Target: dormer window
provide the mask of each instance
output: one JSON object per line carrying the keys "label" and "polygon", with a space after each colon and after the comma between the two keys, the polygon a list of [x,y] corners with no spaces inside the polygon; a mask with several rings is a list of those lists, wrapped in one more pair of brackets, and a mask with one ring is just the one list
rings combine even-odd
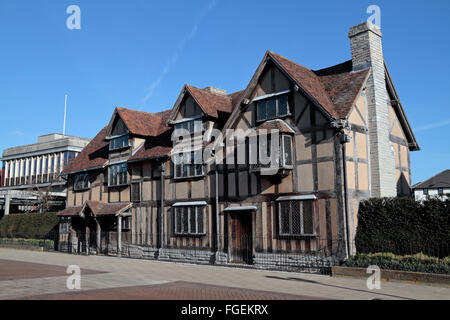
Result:
{"label": "dormer window", "polygon": [[180,121],[175,124],[175,130],[184,130],[188,131],[192,136],[192,134],[202,132],[202,120],[201,116],[199,117],[187,119],[184,119]]}
{"label": "dormer window", "polygon": [[281,117],[289,115],[289,111],[288,96],[289,91],[284,91],[277,93],[263,96],[255,98],[253,101],[256,102],[257,110],[257,121],[264,121]]}
{"label": "dormer window", "polygon": [[129,135],[127,134],[125,135],[111,139],[110,142],[109,147],[110,151],[116,150],[129,147],[130,145],[129,139]]}

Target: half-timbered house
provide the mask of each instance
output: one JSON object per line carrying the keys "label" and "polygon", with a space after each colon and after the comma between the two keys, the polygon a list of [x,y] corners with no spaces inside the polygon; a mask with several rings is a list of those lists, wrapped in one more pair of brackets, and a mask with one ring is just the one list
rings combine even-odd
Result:
{"label": "half-timbered house", "polygon": [[[342,259],[355,252],[353,241],[356,232],[358,205],[362,198],[405,195],[410,193],[411,174],[409,152],[419,148],[386,66],[381,49],[381,31],[368,22],[351,28],[349,35],[353,59],[334,66],[314,71],[270,51],[265,54],[252,79],[244,90],[230,94],[213,87],[201,88],[185,85],[172,109],[154,114],[116,107],[110,122],[63,172],[69,182],[67,209],[61,212],[61,249],[76,252],[119,253],[142,258],[224,264],[250,264],[263,267],[274,267],[286,265],[316,266]],[[255,155],[265,154],[277,164],[275,170],[260,161]],[[242,137],[229,136],[228,132],[252,132]],[[187,134],[177,140],[177,129]],[[208,147],[211,155],[206,162],[205,155]]]}

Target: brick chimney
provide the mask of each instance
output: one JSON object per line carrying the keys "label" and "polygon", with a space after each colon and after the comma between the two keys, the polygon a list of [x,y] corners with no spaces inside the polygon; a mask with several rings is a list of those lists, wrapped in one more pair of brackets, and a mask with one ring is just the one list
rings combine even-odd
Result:
{"label": "brick chimney", "polygon": [[397,195],[396,186],[395,155],[394,150],[389,137],[390,130],[389,109],[389,96],[386,87],[386,82],[384,61],[382,47],[382,34],[380,28],[370,22],[365,22],[351,28],[349,34],[351,49],[353,67],[353,71],[371,68],[371,74],[368,79],[366,91],[368,107],[369,127],[370,164],[371,178],[371,197],[388,197]]}

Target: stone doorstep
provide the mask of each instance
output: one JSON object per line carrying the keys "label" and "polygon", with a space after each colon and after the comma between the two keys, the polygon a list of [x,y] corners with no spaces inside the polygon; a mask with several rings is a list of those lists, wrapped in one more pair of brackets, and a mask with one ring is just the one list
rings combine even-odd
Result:
{"label": "stone doorstep", "polygon": [[[441,286],[446,287],[450,287],[450,275],[442,274],[424,273],[418,272],[414,272],[395,270],[385,270],[381,269],[381,280],[386,282],[393,281],[397,281],[409,283]],[[332,266],[332,277],[340,277],[367,278],[371,275],[367,273],[367,268],[346,267],[338,266]]]}

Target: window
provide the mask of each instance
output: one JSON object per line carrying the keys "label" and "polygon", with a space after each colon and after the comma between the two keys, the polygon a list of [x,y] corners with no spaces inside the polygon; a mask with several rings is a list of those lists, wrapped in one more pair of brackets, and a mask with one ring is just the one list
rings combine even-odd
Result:
{"label": "window", "polygon": [[444,195],[444,191],[443,188],[438,188],[438,194],[439,196],[443,196]]}
{"label": "window", "polygon": [[138,182],[133,182],[131,185],[131,201],[135,202],[139,202],[141,200],[140,191],[140,183]]}
{"label": "window", "polygon": [[286,93],[282,95],[280,95],[266,99],[258,101],[257,104],[257,121],[263,121],[267,120],[288,115],[289,113],[288,97]]}
{"label": "window", "polygon": [[314,206],[312,200],[308,200],[306,201],[281,201],[279,204],[279,234],[283,236],[291,236],[314,235]]}
{"label": "window", "polygon": [[64,153],[64,166],[66,166],[69,162],[75,158],[76,154],[75,152],[71,151],[67,151],[65,152]]}
{"label": "window", "polygon": [[197,133],[202,131],[202,122],[201,118],[199,119],[197,119],[185,121],[175,124],[175,130],[182,130],[180,129],[186,130],[191,134]]}
{"label": "window", "polygon": [[130,146],[129,137],[128,135],[126,135],[110,140],[110,145],[109,143],[110,150],[115,150],[125,148]]}
{"label": "window", "polygon": [[74,187],[74,191],[77,191],[89,189],[89,176],[86,172],[86,174],[80,174],[75,176]]}
{"label": "window", "polygon": [[175,168],[174,173],[175,178],[187,178],[198,177],[203,175],[202,151],[202,150],[195,151],[184,153],[179,153],[178,155],[179,159],[178,159],[180,163],[175,164]]}
{"label": "window", "polygon": [[175,235],[201,235],[205,234],[204,227],[204,206],[181,206],[174,208],[174,217]]}
{"label": "window", "polygon": [[[271,158],[270,159],[272,162],[271,156],[273,151],[272,148],[271,136],[269,135],[265,140],[267,141],[262,141],[260,145],[258,140],[257,147],[257,155],[258,159],[257,164],[252,164],[253,169],[257,169],[266,168],[275,167],[279,165],[284,169],[292,169],[293,165],[293,156],[292,135],[281,134],[280,137],[280,142],[278,146],[280,149],[279,153],[280,159],[274,164],[270,163],[264,163],[269,160],[265,160],[263,164],[259,159],[260,155],[259,150],[260,147],[267,150],[267,159]],[[261,136],[257,137],[260,138]]]}
{"label": "window", "polygon": [[429,189],[423,189],[423,194],[425,195],[429,195]]}
{"label": "window", "polygon": [[126,163],[122,163],[122,164],[113,165],[109,167],[109,178],[108,185],[111,186],[115,186],[126,185],[128,181],[127,165]]}

